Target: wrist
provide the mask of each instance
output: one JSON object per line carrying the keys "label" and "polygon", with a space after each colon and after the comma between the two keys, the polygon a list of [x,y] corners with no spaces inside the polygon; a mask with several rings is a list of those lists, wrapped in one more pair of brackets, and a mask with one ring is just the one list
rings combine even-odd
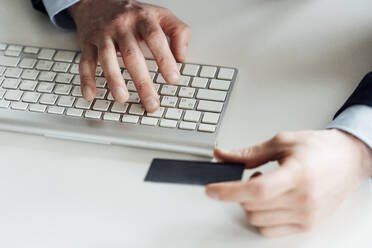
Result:
{"label": "wrist", "polygon": [[357,152],[359,152],[361,175],[363,179],[368,179],[366,178],[372,177],[372,149],[368,146],[362,141],[356,137],[349,133],[338,129],[332,129],[331,132],[335,132],[339,135],[343,136],[349,140],[353,145],[353,147],[355,147]]}

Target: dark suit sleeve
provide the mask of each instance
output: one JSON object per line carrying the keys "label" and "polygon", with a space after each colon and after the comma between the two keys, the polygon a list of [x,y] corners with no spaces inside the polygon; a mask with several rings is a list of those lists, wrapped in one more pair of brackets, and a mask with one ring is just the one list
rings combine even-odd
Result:
{"label": "dark suit sleeve", "polygon": [[42,0],[31,0],[33,7],[37,10],[42,12],[46,14],[47,12],[43,3]]}
{"label": "dark suit sleeve", "polygon": [[354,105],[364,105],[371,106],[372,108],[372,72],[369,72],[362,80],[358,86],[352,94],[341,108],[342,109],[338,110],[334,117],[335,118],[342,112],[347,108]]}

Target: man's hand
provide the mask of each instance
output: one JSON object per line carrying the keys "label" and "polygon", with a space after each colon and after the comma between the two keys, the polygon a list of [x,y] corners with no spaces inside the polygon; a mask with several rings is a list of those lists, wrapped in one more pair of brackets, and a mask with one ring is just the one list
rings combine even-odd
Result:
{"label": "man's hand", "polygon": [[[177,83],[181,77],[175,60],[184,61],[186,51],[191,32],[188,26],[174,16],[169,10],[159,7],[134,1],[116,0],[81,0],[80,2],[70,7],[69,10],[77,26],[80,46],[82,53],[80,64],[81,83],[83,96],[88,100],[94,99],[96,90],[95,81],[95,71],[98,60],[102,66],[109,88],[117,102],[124,103],[128,98],[128,92],[118,64],[116,52],[120,51],[125,65],[133,80],[143,104],[148,112],[155,112],[159,107],[159,99],[146,65],[144,57],[138,43],[142,39],[147,43],[157,62],[160,71],[166,81],[171,84]],[[166,36],[170,37],[170,47],[169,47]]]}
{"label": "man's hand", "polygon": [[280,168],[266,174],[254,177],[247,181],[237,181],[207,185],[206,192],[210,197],[224,201],[239,202],[245,210],[249,221],[252,225],[257,226],[263,236],[280,236],[308,230],[324,217],[334,211],[337,206],[364,180],[372,176],[372,150],[356,138],[339,130],[327,130],[323,131],[308,131],[283,133],[260,145],[237,151],[229,151],[215,150],[215,155],[219,160],[245,163],[247,168],[254,168],[270,161],[278,161]]}

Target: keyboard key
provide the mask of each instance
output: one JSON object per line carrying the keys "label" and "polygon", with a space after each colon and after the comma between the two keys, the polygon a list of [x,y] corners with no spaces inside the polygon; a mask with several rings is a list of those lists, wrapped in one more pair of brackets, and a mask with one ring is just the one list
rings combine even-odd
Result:
{"label": "keyboard key", "polygon": [[167,83],[160,73],[157,75],[156,83],[162,84],[166,84]]}
{"label": "keyboard key", "polygon": [[172,108],[168,108],[165,115],[165,118],[170,119],[178,120],[180,119],[183,112],[183,110],[181,109]]}
{"label": "keyboard key", "polygon": [[82,97],[82,95],[80,86],[74,86],[72,92],[72,96],[78,97]]}
{"label": "keyboard key", "polygon": [[21,76],[22,70],[23,69],[15,68],[7,68],[5,72],[5,76],[7,77],[14,78],[19,78]]}
{"label": "keyboard key", "polygon": [[8,45],[4,43],[0,43],[0,51],[6,50],[7,46]]}
{"label": "keyboard key", "polygon": [[69,96],[60,96],[57,102],[58,107],[59,106],[66,107],[72,107],[75,100],[75,97]]}
{"label": "keyboard key", "polygon": [[55,56],[54,59],[55,61],[66,62],[71,62],[69,63],[73,62],[73,60],[75,56],[76,52],[68,51],[58,51]]}
{"label": "keyboard key", "polygon": [[66,115],[71,116],[77,117],[81,117],[83,113],[83,110],[79,109],[72,108],[68,108],[66,112]]}
{"label": "keyboard key", "polygon": [[96,100],[93,106],[93,109],[96,110],[103,111],[107,111],[110,106],[111,102],[112,101],[104,100]]}
{"label": "keyboard key", "polygon": [[225,101],[225,100],[227,93],[228,92],[222,91],[213,90],[205,89],[199,89],[197,94],[196,98],[201,99],[208,100],[221,101]]}
{"label": "keyboard key", "polygon": [[106,120],[115,121],[119,121],[120,117],[120,114],[112,113],[104,113],[103,119]]}
{"label": "keyboard key", "polygon": [[56,73],[54,72],[49,72],[43,71],[39,74],[39,78],[37,78],[41,81],[43,81],[52,82],[56,76]]}
{"label": "keyboard key", "polygon": [[15,57],[19,57],[21,53],[21,51],[17,51],[11,50],[7,49],[9,50],[6,50],[4,54],[7,56]]}
{"label": "keyboard key", "polygon": [[133,92],[129,92],[129,96],[128,101],[130,103],[138,103],[140,102],[140,98],[138,94],[139,93]]}
{"label": "keyboard key", "polygon": [[96,87],[100,88],[104,88],[106,85],[106,79],[103,77],[96,77]]}
{"label": "keyboard key", "polygon": [[28,69],[24,70],[21,76],[22,79],[32,80],[36,80],[37,77],[39,73],[37,70],[31,70]]}
{"label": "keyboard key", "polygon": [[81,75],[75,75],[72,81],[72,84],[80,86],[81,85],[80,76]]}
{"label": "keyboard key", "polygon": [[35,112],[45,112],[47,106],[46,105],[36,104],[30,104],[29,109],[30,111]]}
{"label": "keyboard key", "polygon": [[191,110],[187,110],[185,113],[185,115],[183,119],[186,121],[197,122],[199,121],[201,114],[201,112],[199,111]]}
{"label": "keyboard key", "polygon": [[49,49],[43,48],[38,55],[38,59],[40,59],[51,60],[56,51],[53,49]]}
{"label": "keyboard key", "polygon": [[88,101],[83,98],[78,98],[78,99],[75,105],[76,108],[87,109],[89,109],[92,103],[92,101]]}
{"label": "keyboard key", "polygon": [[122,122],[136,124],[138,123],[139,118],[138,116],[130,115],[123,115],[122,120]]}
{"label": "keyboard key", "polygon": [[195,92],[195,88],[183,87],[181,87],[179,91],[178,96],[183,97],[191,98],[193,97]]}
{"label": "keyboard key", "polygon": [[0,66],[0,76],[2,76],[6,69],[6,67]]}
{"label": "keyboard key", "polygon": [[177,126],[177,121],[173,120],[162,119],[160,122],[160,126],[162,127],[171,128],[176,128]]}
{"label": "keyboard key", "polygon": [[129,110],[130,115],[131,114],[138,115],[143,115],[145,111],[144,106],[143,108],[142,104],[132,104]]}
{"label": "keyboard key", "polygon": [[56,62],[55,64],[54,62],[53,71],[58,72],[62,72],[66,73],[68,70],[70,66],[70,64],[61,62]]}
{"label": "keyboard key", "polygon": [[58,73],[56,78],[55,81],[55,82],[60,83],[66,84],[70,84],[70,83],[74,76],[73,74],[63,73]]}
{"label": "keyboard key", "polygon": [[5,100],[0,100],[0,108],[8,108],[10,104],[10,102]]}
{"label": "keyboard key", "polygon": [[102,88],[97,88],[96,91],[96,98],[99,99],[105,99],[105,98],[107,91],[106,89]]}
{"label": "keyboard key", "polygon": [[158,110],[152,113],[147,113],[147,116],[160,118],[162,117],[165,110],[165,109],[164,107],[160,107]]}
{"label": "keyboard key", "polygon": [[71,68],[70,69],[70,73],[77,74],[79,74],[79,65],[77,64],[72,64]]}
{"label": "keyboard key", "polygon": [[126,70],[124,70],[122,76],[123,74],[123,78],[126,80],[132,80],[132,79],[128,71]]}
{"label": "keyboard key", "polygon": [[26,91],[34,91],[37,85],[37,82],[36,81],[28,80],[22,80],[20,87],[21,90]]}
{"label": "keyboard key", "polygon": [[43,70],[47,71],[51,70],[52,66],[53,66],[54,62],[45,60],[39,60],[36,65],[36,69],[39,70]]}
{"label": "keyboard key", "polygon": [[185,64],[183,68],[182,74],[184,75],[195,76],[197,75],[199,69],[199,65],[191,64]]}
{"label": "keyboard key", "polygon": [[190,80],[191,78],[188,76],[181,75],[180,80],[177,84],[177,85],[184,86],[189,86]]}
{"label": "keyboard key", "polygon": [[1,100],[4,96],[6,92],[6,90],[2,88],[0,88],[0,98]]}
{"label": "keyboard key", "polygon": [[0,66],[12,67],[16,67],[18,64],[20,59],[16,57],[9,57],[1,55],[0,56]]}
{"label": "keyboard key", "polygon": [[182,109],[194,109],[196,102],[196,100],[194,99],[190,99],[182,98],[180,101],[179,105],[178,107]]}
{"label": "keyboard key", "polygon": [[23,94],[22,101],[30,103],[37,103],[39,99],[41,94],[36,92],[26,92]]}
{"label": "keyboard key", "polygon": [[11,78],[5,78],[3,82],[2,87],[6,89],[17,89],[20,83],[20,80],[19,79]]}
{"label": "keyboard key", "polygon": [[43,94],[40,99],[40,102],[41,104],[54,105],[58,97],[57,95],[49,94]]}
{"label": "keyboard key", "polygon": [[33,67],[35,66],[37,61],[36,59],[28,58],[24,58],[19,65],[19,67],[29,69],[35,68]]}
{"label": "keyboard key", "polygon": [[208,79],[207,78],[203,78],[195,77],[194,79],[193,77],[192,85],[191,83],[192,87],[202,88],[206,88],[208,81]]}
{"label": "keyboard key", "polygon": [[133,81],[128,81],[127,86],[128,91],[132,91],[136,92],[136,89]]}
{"label": "keyboard key", "polygon": [[79,63],[80,62],[81,54],[82,53],[78,53],[75,59],[75,63]]}
{"label": "keyboard key", "polygon": [[123,104],[116,102],[115,101],[111,109],[111,112],[120,113],[125,113],[127,111],[129,104],[125,103]]}
{"label": "keyboard key", "polygon": [[214,112],[221,112],[223,107],[223,103],[221,102],[217,102],[202,100],[200,100],[198,104],[197,110],[203,111]]}
{"label": "keyboard key", "polygon": [[39,48],[33,47],[25,47],[23,52],[29,54],[37,54],[39,52]]}
{"label": "keyboard key", "polygon": [[208,132],[215,132],[216,128],[216,126],[215,125],[205,124],[200,124],[198,129],[199,131]]}
{"label": "keyboard key", "polygon": [[21,52],[23,48],[23,46],[19,45],[9,45],[7,49],[8,50]]}
{"label": "keyboard key", "polygon": [[141,124],[145,125],[156,126],[158,124],[158,120],[157,118],[147,117],[142,117],[141,122]]}
{"label": "keyboard key", "polygon": [[47,110],[47,113],[56,114],[62,115],[64,112],[65,108],[63,107],[53,106],[49,106]]}
{"label": "keyboard key", "polygon": [[103,70],[101,66],[97,66],[96,69],[95,75],[98,76],[102,76],[103,74]]}
{"label": "keyboard key", "polygon": [[211,66],[202,66],[202,68],[200,72],[200,77],[203,77],[214,78],[217,70],[217,67]]}
{"label": "keyboard key", "polygon": [[158,68],[158,66],[155,60],[146,60],[147,67],[149,71],[156,72],[157,72]]}
{"label": "keyboard key", "polygon": [[7,100],[14,101],[18,101],[20,100],[23,93],[22,91],[18,90],[7,90],[7,92],[5,94],[4,99]]}
{"label": "keyboard key", "polygon": [[218,75],[218,78],[221,79],[232,80],[234,75],[235,70],[230,68],[220,68]]}
{"label": "keyboard key", "polygon": [[102,113],[98,111],[88,110],[85,112],[85,116],[86,118],[99,119],[101,118]]}
{"label": "keyboard key", "polygon": [[161,102],[161,106],[166,107],[175,107],[177,103],[178,99],[177,97],[167,96],[163,96]]}
{"label": "keyboard key", "polygon": [[213,124],[217,124],[220,116],[220,114],[214,113],[205,112],[203,116],[202,122],[204,123]]}
{"label": "keyboard key", "polygon": [[54,83],[52,83],[42,82],[38,84],[37,89],[38,92],[47,93],[51,93],[55,85]]}
{"label": "keyboard key", "polygon": [[178,88],[177,86],[171,85],[163,85],[161,90],[161,94],[164,95],[175,96],[176,92]]}
{"label": "keyboard key", "polygon": [[196,128],[196,123],[190,122],[188,122],[182,121],[179,126],[180,129],[191,130],[195,130]]}
{"label": "keyboard key", "polygon": [[55,94],[68,95],[70,94],[72,87],[72,85],[56,84],[55,89],[54,87],[54,92]]}
{"label": "keyboard key", "polygon": [[230,81],[216,79],[212,79],[211,82],[210,86],[209,87],[210,89],[223,90],[227,91],[229,89],[230,85]]}

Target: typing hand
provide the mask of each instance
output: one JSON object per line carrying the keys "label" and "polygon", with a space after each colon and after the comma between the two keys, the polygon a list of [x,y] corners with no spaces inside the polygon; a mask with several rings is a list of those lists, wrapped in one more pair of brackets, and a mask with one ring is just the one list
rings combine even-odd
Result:
{"label": "typing hand", "polygon": [[372,151],[357,138],[338,130],[326,130],[324,131],[307,131],[283,133],[260,145],[237,151],[229,151],[215,150],[215,155],[219,160],[239,162],[244,162],[247,168],[255,168],[269,161],[278,161],[280,167],[273,171],[253,178],[247,181],[239,181],[211,184],[206,187],[207,196],[223,201],[236,202],[240,203],[247,213],[248,221],[254,226],[258,227],[262,235],[270,237],[286,235],[309,230],[324,217],[333,212],[340,203],[364,180],[372,175]]}
{"label": "typing hand", "polygon": [[[95,83],[95,71],[98,60],[102,66],[110,91],[117,102],[124,103],[128,98],[128,93],[117,59],[116,50],[120,51],[125,65],[131,76],[144,106],[148,112],[155,112],[159,107],[159,98],[155,89],[138,42],[143,39],[147,44],[156,59],[160,71],[167,83],[174,84],[179,81],[180,74],[175,60],[183,62],[191,33],[187,25],[174,16],[169,10],[159,7],[134,1],[114,0],[81,0],[80,2],[70,7],[69,10],[77,26],[79,41],[82,54],[79,69],[81,77],[82,92],[85,99],[90,100],[94,99],[96,90]],[[169,47],[166,36],[170,37],[170,47]]]}

